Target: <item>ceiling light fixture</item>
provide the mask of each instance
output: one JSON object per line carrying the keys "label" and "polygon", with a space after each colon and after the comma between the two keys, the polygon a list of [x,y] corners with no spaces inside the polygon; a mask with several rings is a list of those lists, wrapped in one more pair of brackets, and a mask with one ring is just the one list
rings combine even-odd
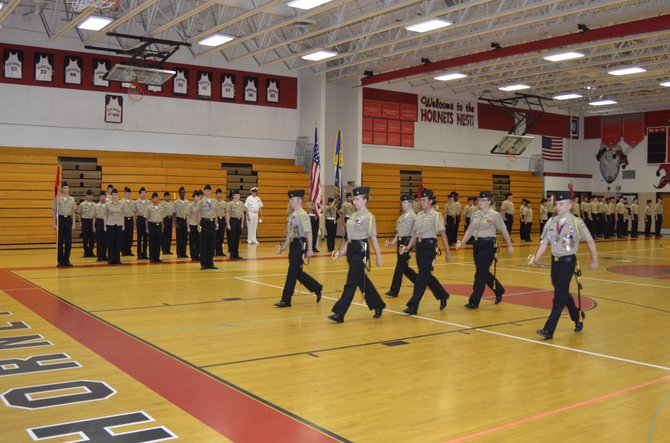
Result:
{"label": "ceiling light fixture", "polygon": [[422,33],[438,29],[449,26],[453,24],[453,22],[447,20],[439,19],[435,18],[408,26],[405,27],[406,30],[419,33]]}
{"label": "ceiling light fixture", "polygon": [[331,1],[332,0],[295,0],[288,3],[287,2],[287,6],[299,9],[308,10],[322,5]]}
{"label": "ceiling light fixture", "polygon": [[90,16],[76,27],[80,29],[95,31],[99,31],[105,27],[114,20],[108,17],[94,16]]}
{"label": "ceiling light fixture", "polygon": [[199,45],[206,46],[216,47],[228,42],[234,40],[234,37],[222,34],[214,34],[210,36],[203,39],[198,42]]}
{"label": "ceiling light fixture", "polygon": [[617,102],[613,100],[607,99],[601,99],[590,102],[589,101],[589,105],[594,106],[601,106],[608,105],[617,104]]}
{"label": "ceiling light fixture", "polygon": [[311,53],[300,57],[304,60],[311,61],[319,61],[333,57],[339,54],[338,52],[326,50],[319,50]]}
{"label": "ceiling light fixture", "polygon": [[467,75],[466,74],[458,73],[448,73],[450,74],[446,74],[434,77],[435,80],[442,81],[447,81],[454,80],[467,77]]}
{"label": "ceiling light fixture", "polygon": [[499,90],[508,92],[526,89],[530,89],[530,86],[522,84],[515,84],[517,85],[512,85],[500,87],[498,88]]}
{"label": "ceiling light fixture", "polygon": [[608,71],[608,74],[618,76],[627,75],[646,72],[646,69],[636,66],[632,67],[620,68]]}
{"label": "ceiling light fixture", "polygon": [[564,52],[566,53],[557,54],[543,57],[543,59],[549,61],[556,62],[574,59],[583,57],[584,55],[583,53],[577,52]]}
{"label": "ceiling light fixture", "polygon": [[581,94],[573,93],[567,93],[569,94],[565,94],[554,96],[553,99],[556,100],[565,100],[581,98],[582,96]]}

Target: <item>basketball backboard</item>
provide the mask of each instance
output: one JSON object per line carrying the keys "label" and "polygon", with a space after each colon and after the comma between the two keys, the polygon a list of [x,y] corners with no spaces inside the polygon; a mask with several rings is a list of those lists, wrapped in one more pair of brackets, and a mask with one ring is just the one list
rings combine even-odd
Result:
{"label": "basketball backboard", "polygon": [[139,83],[144,85],[161,86],[177,73],[176,71],[138,66],[130,65],[121,63],[117,63],[112,68],[105,76],[105,80],[130,83],[135,80]]}
{"label": "basketball backboard", "polygon": [[534,138],[533,136],[518,135],[506,134],[500,141],[500,142],[493,147],[490,152],[493,154],[508,155],[521,155],[525,150]]}

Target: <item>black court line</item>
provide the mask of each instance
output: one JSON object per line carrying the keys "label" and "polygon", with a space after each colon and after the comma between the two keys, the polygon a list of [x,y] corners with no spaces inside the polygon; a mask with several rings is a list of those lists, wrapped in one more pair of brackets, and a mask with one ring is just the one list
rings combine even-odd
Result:
{"label": "black court line", "polygon": [[[195,370],[205,374],[210,377],[246,395],[267,406],[285,414],[300,422],[344,443],[353,443],[352,441],[318,425],[247,390],[228,381],[166,350],[102,318],[80,307],[57,295],[12,272],[16,277],[36,287],[55,298],[89,315],[99,321],[130,336],[148,346],[153,348],[190,367]],[[78,343],[88,349],[89,348],[76,340]],[[112,362],[107,362],[114,366]],[[90,351],[97,355],[94,351]]]}
{"label": "black court line", "polygon": [[646,305],[639,304],[625,301],[608,298],[607,297],[595,296],[589,295],[589,298],[595,298],[624,304],[631,305],[635,306],[652,310],[654,310],[670,314],[670,310],[666,310]]}
{"label": "black court line", "polygon": [[397,341],[405,341],[413,339],[417,339],[456,333],[466,333],[473,330],[506,325],[516,322],[523,322],[546,319],[546,314],[545,316],[518,320],[507,322],[463,328],[455,330],[438,332],[398,338],[381,340],[342,346],[290,353],[270,356],[260,357],[242,360],[227,362],[217,363],[200,366],[202,368],[209,368],[244,363],[268,360],[303,355],[307,355],[332,351],[369,346]]}
{"label": "black court line", "polygon": [[230,298],[208,301],[194,302],[171,304],[164,303],[159,305],[153,305],[133,307],[121,308],[115,308],[95,310],[91,310],[86,312],[108,312],[121,311],[134,310],[147,309],[158,308],[177,307],[195,305],[204,304],[208,304],[221,303],[233,301],[250,301],[255,300],[274,299],[278,297],[274,296],[269,296],[267,297],[243,298]]}

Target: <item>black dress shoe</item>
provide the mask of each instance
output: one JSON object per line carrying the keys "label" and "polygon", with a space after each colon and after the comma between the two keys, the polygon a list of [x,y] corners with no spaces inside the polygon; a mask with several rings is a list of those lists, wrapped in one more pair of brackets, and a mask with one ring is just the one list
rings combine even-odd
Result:
{"label": "black dress shoe", "polygon": [[130,256],[134,256],[136,255],[131,252],[129,252],[125,255]]}
{"label": "black dress shoe", "polygon": [[218,270],[218,267],[216,266],[210,266],[209,269],[216,270]]}
{"label": "black dress shoe", "polygon": [[582,331],[584,326],[583,324],[583,320],[585,317],[585,312],[581,311],[583,312],[580,312],[582,321],[576,321],[575,324],[574,332],[578,332]]}
{"label": "black dress shoe", "polygon": [[440,310],[444,310],[446,308],[447,304],[447,298],[442,298],[444,299],[440,299],[440,303],[439,308]]}
{"label": "black dress shoe", "polygon": [[316,302],[319,303],[321,301],[322,295],[322,290],[323,288],[318,289],[320,290],[315,291],[316,298]]}
{"label": "black dress shoe", "polygon": [[328,319],[333,321],[337,323],[341,323],[344,321],[343,317],[335,313],[327,317]]}
{"label": "black dress shoe", "polygon": [[543,337],[545,338],[543,339],[552,339],[553,337],[554,336],[547,331],[548,330],[543,329],[539,329],[535,332],[539,335]]}
{"label": "black dress shoe", "polygon": [[281,308],[288,307],[292,306],[290,302],[281,301],[274,304],[274,306]]}
{"label": "black dress shoe", "polygon": [[375,313],[372,317],[376,319],[381,317],[385,306],[381,308],[376,308],[374,309]]}
{"label": "black dress shoe", "polygon": [[390,290],[386,292],[385,291],[385,295],[391,297],[398,297],[398,294]]}
{"label": "black dress shoe", "polygon": [[468,303],[464,305],[465,308],[470,309],[478,309],[478,306],[475,305],[471,303]]}
{"label": "black dress shoe", "polygon": [[405,313],[409,315],[416,315],[418,314],[418,310],[415,308],[408,307],[402,311]]}
{"label": "black dress shoe", "polygon": [[502,297],[505,292],[505,288],[500,286],[497,286],[495,293],[495,304],[499,304],[502,300]]}

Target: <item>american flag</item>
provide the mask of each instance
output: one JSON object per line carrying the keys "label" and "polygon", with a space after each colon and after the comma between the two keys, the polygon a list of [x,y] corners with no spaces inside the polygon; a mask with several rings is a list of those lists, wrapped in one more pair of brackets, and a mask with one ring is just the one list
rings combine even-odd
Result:
{"label": "american flag", "polygon": [[561,137],[542,136],[542,159],[550,161],[563,161],[563,138]]}
{"label": "american flag", "polygon": [[321,185],[320,178],[321,174],[320,169],[320,158],[317,137],[317,129],[315,128],[314,148],[314,152],[310,176],[310,193],[311,201],[313,202],[315,215],[317,219],[320,217],[320,213],[323,206],[323,198],[321,190]]}

